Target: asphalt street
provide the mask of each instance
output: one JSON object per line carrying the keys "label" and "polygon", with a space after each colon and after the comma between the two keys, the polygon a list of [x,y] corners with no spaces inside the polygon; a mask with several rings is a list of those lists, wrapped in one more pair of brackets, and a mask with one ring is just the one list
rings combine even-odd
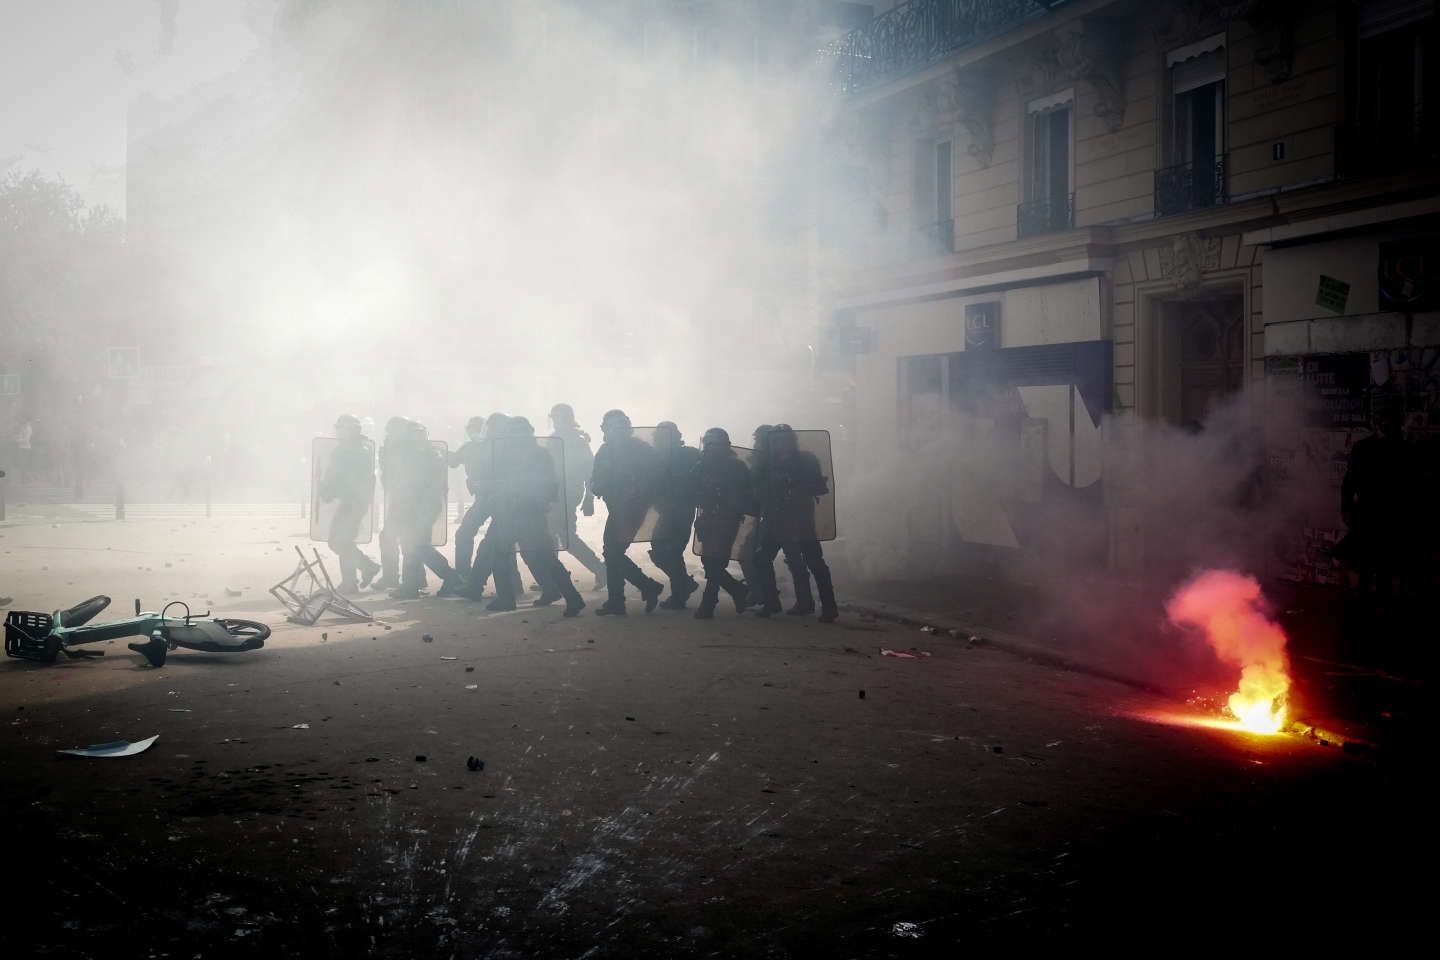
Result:
{"label": "asphalt street", "polygon": [[[950,956],[1092,940],[1152,953],[1154,945],[1287,943],[1363,936],[1376,950],[1416,934],[1423,888],[1408,878],[1434,839],[1418,764],[1305,740],[1155,722],[1192,709],[1104,679],[1030,662],[992,647],[850,614],[832,626],[806,619],[737,617],[727,606],[709,623],[678,613],[561,619],[559,607],[493,615],[469,600],[363,598],[374,623],[286,624],[265,589],[292,567],[303,522],[277,515],[253,519],[0,524],[0,592],[14,609],[49,610],[100,592],[115,597],[114,615],[175,598],[275,626],[265,649],[233,656],[178,651],[157,671],[115,641],[102,661],[0,664],[0,807],[7,815],[8,914],[0,935],[8,956],[344,955],[494,957]],[[148,752],[116,760],[58,756],[58,748],[160,735]]]}

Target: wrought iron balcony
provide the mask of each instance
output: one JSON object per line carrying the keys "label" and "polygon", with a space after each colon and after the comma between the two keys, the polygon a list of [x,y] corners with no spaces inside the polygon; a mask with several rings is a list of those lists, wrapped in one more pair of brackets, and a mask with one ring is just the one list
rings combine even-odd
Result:
{"label": "wrought iron balcony", "polygon": [[915,232],[913,252],[919,255],[932,256],[955,252],[955,220],[949,219],[918,227]]}
{"label": "wrought iron balcony", "polygon": [[1226,155],[1222,154],[1209,161],[1187,163],[1156,170],[1154,178],[1154,204],[1157,217],[1224,204],[1227,199]]}
{"label": "wrought iron balcony", "polygon": [[1020,204],[1017,208],[1017,234],[1019,238],[1067,230],[1074,226],[1074,192]]}
{"label": "wrought iron balcony", "polygon": [[851,93],[926,66],[1003,33],[1028,20],[1045,14],[1070,0],[910,0],[886,12],[836,42],[825,51],[836,59],[840,88]]}

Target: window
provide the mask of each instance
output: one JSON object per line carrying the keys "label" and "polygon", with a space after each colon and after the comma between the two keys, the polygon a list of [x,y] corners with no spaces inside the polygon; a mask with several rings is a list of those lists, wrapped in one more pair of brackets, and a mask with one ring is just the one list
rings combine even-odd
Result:
{"label": "window", "polygon": [[930,255],[954,251],[954,243],[952,142],[947,140],[938,142],[924,141],[917,142],[917,157],[915,203],[918,252]]}
{"label": "window", "polygon": [[1225,34],[1218,34],[1170,53],[1167,57],[1171,102],[1167,143],[1168,165],[1156,173],[1155,201],[1157,213],[1163,215],[1223,203],[1226,197],[1226,62]]}
{"label": "window", "polygon": [[1440,69],[1435,58],[1440,55],[1437,39],[1437,20],[1431,0],[1370,0],[1357,7],[1352,136],[1352,155],[1346,158],[1350,167],[1371,171],[1406,168],[1435,159],[1440,141],[1434,116],[1426,116],[1426,104],[1436,104],[1440,85]]}
{"label": "window", "polygon": [[1027,118],[1028,157],[1025,190],[1027,203],[1021,204],[1018,221],[1018,234],[1024,236],[1067,229],[1073,225],[1073,196],[1071,190],[1071,118],[1074,94],[1066,92],[1032,102],[1028,107]]}

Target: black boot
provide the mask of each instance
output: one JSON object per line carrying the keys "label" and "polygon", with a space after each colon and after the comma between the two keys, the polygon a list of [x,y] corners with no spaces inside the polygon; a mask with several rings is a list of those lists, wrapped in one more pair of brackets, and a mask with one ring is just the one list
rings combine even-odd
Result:
{"label": "black boot", "polygon": [[657,581],[651,580],[649,584],[641,587],[641,595],[645,605],[646,614],[652,613],[656,608],[664,591],[663,585]]}
{"label": "black boot", "polygon": [[749,591],[747,586],[744,582],[738,581],[733,581],[733,585],[729,587],[728,591],[734,603],[737,613],[742,613],[748,607],[749,595]]}
{"label": "black boot", "polygon": [[812,569],[820,602],[820,613],[818,620],[823,623],[834,622],[838,616],[838,607],[836,601],[831,572],[828,566],[822,559],[812,564]]}
{"label": "black boot", "polygon": [[608,600],[595,610],[597,616],[625,616],[627,613],[623,599],[619,601]]}
{"label": "black boot", "polygon": [[694,615],[695,619],[713,619],[719,596],[719,586],[717,582],[707,578],[707,579],[699,606]]}
{"label": "black boot", "polygon": [[810,584],[810,570],[804,563],[786,563],[791,573],[796,602],[785,612],[791,616],[808,615],[814,612],[815,606]]}

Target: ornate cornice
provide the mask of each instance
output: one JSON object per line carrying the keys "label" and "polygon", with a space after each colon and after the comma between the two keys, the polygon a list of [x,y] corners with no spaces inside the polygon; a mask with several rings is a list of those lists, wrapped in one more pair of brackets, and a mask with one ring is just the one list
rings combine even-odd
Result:
{"label": "ornate cornice", "polygon": [[1028,70],[1023,73],[1019,82],[1022,95],[1031,96],[1048,92],[1066,83],[1087,82],[1093,90],[1096,98],[1094,113],[1112,134],[1123,125],[1126,102],[1123,71],[1129,44],[1129,32],[1122,24],[1090,19],[1081,19],[1064,24],[1042,38],[1033,48]]}

